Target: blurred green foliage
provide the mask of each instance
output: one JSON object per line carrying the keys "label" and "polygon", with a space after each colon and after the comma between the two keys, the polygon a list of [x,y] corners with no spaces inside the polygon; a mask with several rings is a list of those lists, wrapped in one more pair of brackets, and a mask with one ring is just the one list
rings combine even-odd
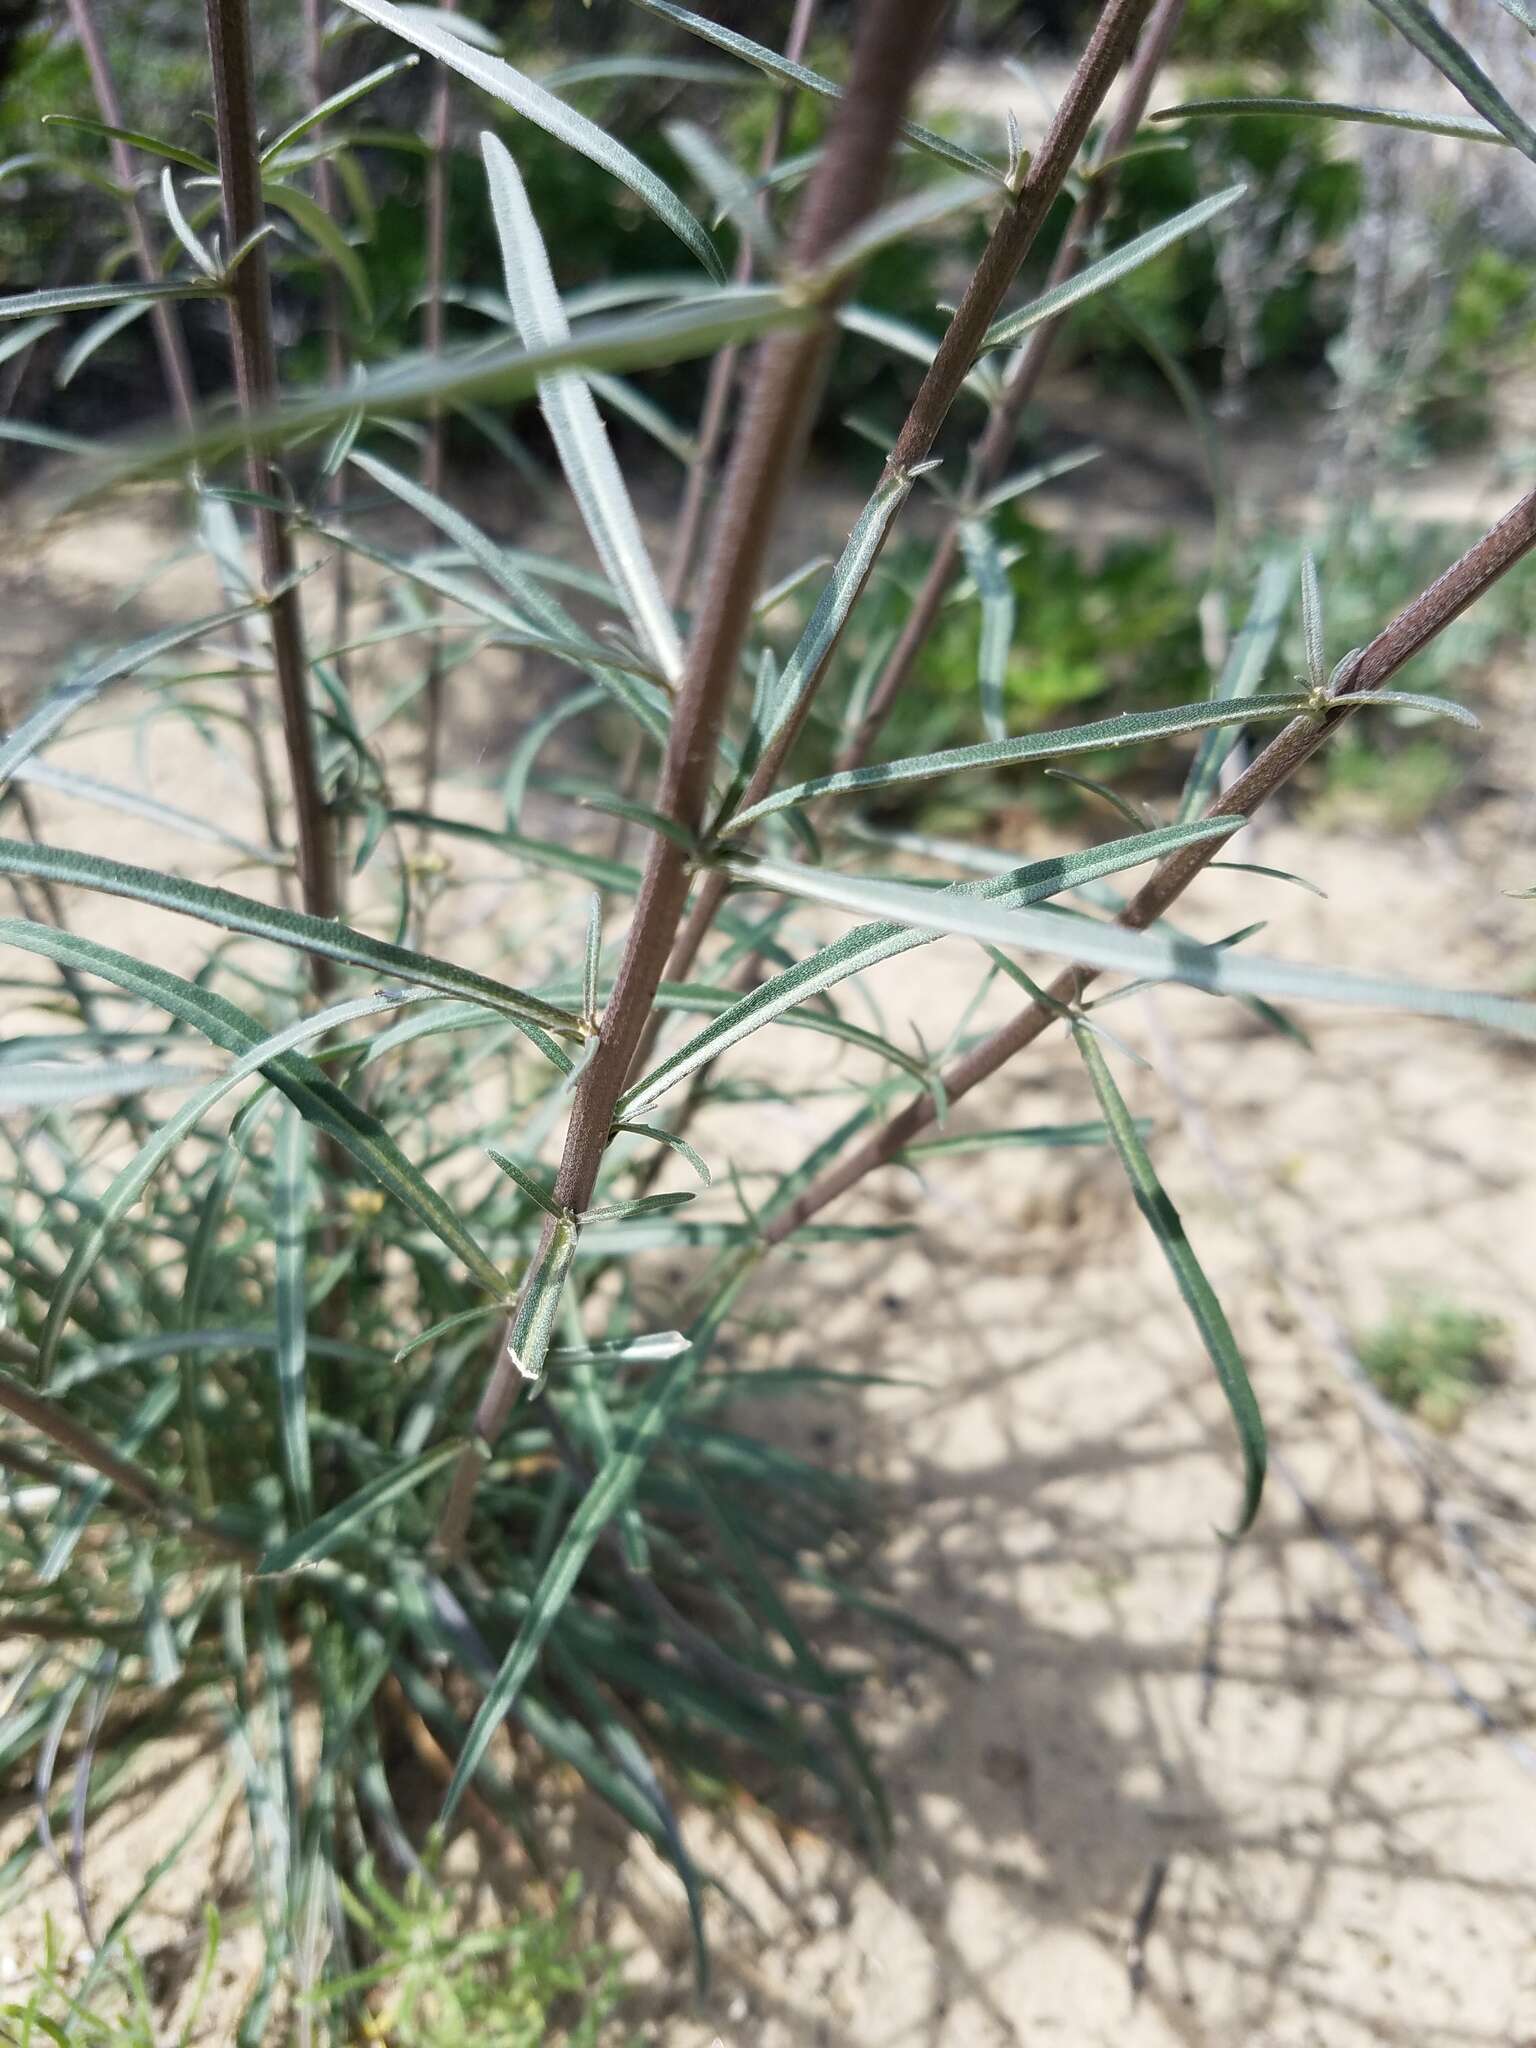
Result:
{"label": "blurred green foliage", "polygon": [[1453,1430],[1480,1393],[1496,1381],[1507,1334],[1500,1320],[1447,1301],[1413,1296],[1400,1301],[1386,1319],[1359,1340],[1360,1359],[1372,1381],[1391,1403],[1416,1415],[1435,1430]]}

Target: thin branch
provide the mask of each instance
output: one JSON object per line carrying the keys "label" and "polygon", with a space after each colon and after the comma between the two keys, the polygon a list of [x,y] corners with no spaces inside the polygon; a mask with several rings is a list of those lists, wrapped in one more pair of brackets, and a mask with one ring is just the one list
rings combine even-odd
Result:
{"label": "thin branch", "polygon": [[[701,414],[697,452],[686,481],[667,580],[667,597],[675,609],[686,600],[707,501],[721,447],[740,355],[739,347],[733,343],[720,351],[712,361]],[[793,87],[782,89],[760,153],[758,173],[760,180],[775,168],[786,137],[795,99]],[[816,0],[797,0],[782,54],[790,63],[798,63],[803,55],[815,14]],[[738,287],[750,284],[754,273],[754,254],[750,237],[741,236],[733,280]]]}
{"label": "thin branch", "polygon": [[[779,506],[804,447],[832,332],[831,302],[813,324],[768,338],[755,355],[744,416],[731,453],[654,807],[695,837],[705,823],[718,744]],[[790,266],[807,272],[877,204],[903,109],[936,27],[940,0],[871,0],[860,12],[848,92],[798,215]],[[578,1215],[589,1203],[611,1130],[614,1109],[654,1000],[688,895],[691,863],[673,837],[655,835],[596,1049],[578,1086],[554,1193],[562,1210]],[[478,1441],[495,1442],[521,1383],[504,1332],[476,1416]],[[466,1530],[481,1461],[472,1447],[456,1469],[437,1537],[442,1550],[452,1555]],[[537,1272],[555,1226],[551,1223],[529,1273]]]}
{"label": "thin branch", "polygon": [[[271,317],[270,279],[256,134],[249,29],[245,0],[206,0],[226,238],[229,250],[247,249],[230,283],[230,323],[238,404],[245,417],[269,410],[278,398],[276,359]],[[314,916],[335,917],[339,907],[332,820],[322,798],[306,686],[307,666],[291,536],[286,517],[266,503],[255,506],[254,519],[297,823],[299,873],[304,906]],[[279,481],[266,454],[253,446],[247,456],[248,488],[262,500],[276,496]],[[334,967],[320,955],[310,956],[317,993],[325,994],[334,985]]]}
{"label": "thin branch", "polygon": [[[194,423],[197,401],[196,383],[178,306],[159,299],[151,304],[149,315],[168,395],[180,425],[189,431]],[[69,17],[86,63],[99,116],[107,126],[121,129],[127,125],[106,49],[92,12],[91,0],[68,0]],[[108,144],[114,174],[123,191],[123,206],[139,274],[145,283],[157,283],[161,275],[147,219],[139,194],[133,155],[128,145],[115,135]],[[242,671],[237,684],[247,716],[254,774],[269,843],[279,844],[280,828],[277,796],[261,728],[253,683]]]}
{"label": "thin branch", "polygon": [[[339,278],[329,262],[323,266],[321,307],[324,327],[327,378],[334,387],[342,383],[348,367],[343,299]],[[314,105],[320,105],[327,93],[322,0],[304,0],[304,37],[307,90]],[[331,646],[341,651],[348,641],[351,600],[351,565],[348,549],[336,548],[330,561],[333,604]],[[335,172],[327,154],[317,154],[313,167],[313,195],[316,205],[329,219],[337,216]],[[345,522],[347,490],[344,464],[329,480],[326,497],[339,522]],[[339,651],[332,657],[335,670],[345,683],[348,656]],[[324,137],[325,123],[311,133],[316,144]]]}
{"label": "thin branch", "polygon": [[[1016,199],[1000,217],[912,405],[885,467],[886,478],[901,476],[925,460],[973,362],[979,346],[1062,187],[1097,112],[1147,12],[1150,0],[1108,0]],[[740,802],[744,809],[770,793],[797,738],[836,648],[832,643],[802,694],[796,713],[766,745]],[[706,875],[667,964],[666,979],[685,981],[729,888],[729,878],[719,869]],[[660,1027],[654,1019],[639,1052],[648,1059]]]}
{"label": "thin branch", "polygon": [[7,1372],[0,1371],[0,1407],[93,1471],[158,1522],[180,1534],[189,1534],[226,1557],[253,1564],[257,1555],[254,1549],[200,1518],[186,1500],[116,1452],[94,1432],[68,1415],[59,1403],[33,1391]]}
{"label": "thin branch", "polygon": [[[426,190],[426,269],[422,343],[429,359],[441,356],[445,336],[445,289],[447,269],[448,181],[453,114],[453,75],[446,65],[438,64],[433,88]],[[430,812],[440,765],[443,682],[443,649],[440,635],[433,633],[428,653],[422,771],[422,808]],[[444,489],[446,428],[443,407],[435,402],[428,414],[422,476],[425,487],[439,497]],[[453,12],[458,0],[443,0],[443,12]]]}
{"label": "thin branch", "polygon": [[[1352,699],[1380,687],[1536,545],[1536,492],[1531,492],[1386,627],[1356,658],[1338,689],[1335,708],[1322,718],[1299,717],[1282,731],[1207,812],[1206,817],[1252,816],[1349,717]],[[888,1163],[937,1117],[932,1096],[925,1094],[910,1103],[871,1138],[820,1177],[764,1229],[769,1244],[781,1242],[871,1172]],[[1092,969],[1069,966],[1050,985],[1047,1004],[1031,1002],[1017,1016],[953,1063],[942,1077],[942,1095],[951,1105],[994,1073],[1059,1017],[1061,1005],[1073,1005],[1095,977]],[[1213,840],[1176,851],[1160,864],[1117,920],[1133,930],[1145,929],[1161,918],[1225,843]]]}
{"label": "thin branch", "polygon": [[[1112,192],[1109,168],[1135,135],[1181,18],[1186,0],[1158,0],[1136,52],[1114,120],[1105,130],[1090,183],[1071,215],[1046,283],[1047,291],[1065,283],[1079,269]],[[935,546],[925,576],[859,723],[834,762],[838,771],[862,766],[932,630],[959,563],[963,519],[958,515],[950,520]],[[1068,316],[1064,312],[1034,328],[1019,353],[1002,394],[972,452],[961,500],[971,502],[1001,477],[1010,458],[1023,412],[1035,395],[1047,360]]]}

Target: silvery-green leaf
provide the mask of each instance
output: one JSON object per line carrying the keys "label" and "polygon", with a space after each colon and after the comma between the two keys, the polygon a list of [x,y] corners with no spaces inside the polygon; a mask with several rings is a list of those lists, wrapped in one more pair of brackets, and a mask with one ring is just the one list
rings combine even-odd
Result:
{"label": "silvery-green leaf", "polygon": [[285,153],[294,143],[335,114],[363,97],[385,81],[419,62],[418,56],[412,54],[381,66],[333,93],[282,131],[263,148],[260,161],[264,170]]}
{"label": "silvery-green leaf", "polygon": [[961,522],[960,535],[964,558],[976,587],[981,607],[978,673],[983,728],[992,740],[1005,741],[1007,736],[1004,695],[1016,610],[1013,588],[992,533],[983,518],[967,519]]}
{"label": "silvery-green leaf", "polygon": [[[84,330],[60,359],[54,378],[56,388],[64,390],[98,350],[149,310],[150,302],[144,299],[130,299],[101,315]],[[54,323],[37,323],[44,327]],[[25,337],[27,329],[20,331]]]}
{"label": "silvery-green leaf", "polygon": [[[676,681],[682,670],[682,650],[675,623],[644,544],[629,495],[589,388],[579,376],[566,374],[541,382],[538,394],[568,481],[605,572],[622,595],[631,624],[667,679]],[[558,347],[570,340],[570,330],[554,284],[545,246],[513,159],[496,137],[486,132],[481,140],[504,263],[508,296],[524,347],[534,350]]]}
{"label": "silvery-green leaf", "polygon": [[[1238,954],[1173,935],[1133,930],[1053,910],[1009,909],[961,898],[955,890],[929,891],[902,884],[832,874],[803,865],[759,859],[733,864],[733,871],[780,891],[866,915],[872,912],[917,930],[976,939],[983,944],[1018,948],[1093,968],[1185,983],[1208,992],[1257,996],[1277,1000],[1311,1000],[1467,1022],[1527,1039],[1536,1039],[1536,1003],[1497,994],[1460,990]],[[621,1097],[621,1108],[637,1106]]]}
{"label": "silvery-green leaf", "polygon": [[1305,647],[1309,682],[1314,690],[1325,690],[1328,684],[1329,670],[1326,655],[1326,642],[1322,603],[1315,559],[1310,550],[1304,550],[1301,559],[1301,604]]}
{"label": "silvery-green leaf", "polygon": [[0,789],[15,773],[18,767],[49,741],[74,712],[97,695],[106,685],[146,666],[160,656],[259,609],[255,604],[242,604],[189,623],[167,628],[107,654],[66,678],[51,691],[37,711],[0,742]]}
{"label": "silvery-green leaf", "polygon": [[1189,118],[1266,116],[1301,117],[1389,126],[1462,139],[1507,145],[1509,138],[1483,120],[1340,102],[1329,102],[1279,96],[1275,97],[1231,97],[1189,102],[1156,111],[1150,118],[1155,122]]}
{"label": "silvery-green leaf", "polygon": [[1073,1036],[1095,1090],[1134,1195],[1167,1260],[1210,1357],[1237,1428],[1245,1472],[1244,1494],[1238,1524],[1232,1534],[1239,1537],[1252,1525],[1262,1497],[1267,1459],[1266,1434],[1261,1414],[1228,1321],[1190,1245],[1177,1211],[1161,1186],[1138,1131],[1092,1032],[1080,1021],[1073,1026]]}
{"label": "silvery-green leaf", "polygon": [[[1248,699],[1258,690],[1282,625],[1294,566],[1288,551],[1271,555],[1260,569],[1247,617],[1230,647],[1212,696],[1218,701],[1234,702]],[[1212,729],[1200,742],[1182,794],[1178,815],[1181,822],[1202,811],[1216,791],[1221,768],[1237,736],[1237,727]]]}
{"label": "silvery-green leaf", "polygon": [[[825,77],[722,25],[663,0],[635,0],[647,11],[692,33],[752,65],[780,83],[796,85],[822,98],[841,100],[843,90]],[[910,121],[902,121],[900,131],[906,141],[918,149],[1001,186],[1004,182],[1003,174],[983,158]]]}
{"label": "silvery-green leaf", "polygon": [[307,194],[275,177],[263,180],[262,193],[267,203],[281,209],[335,267],[343,278],[363,323],[371,324],[374,317],[366,267],[334,219]]}
{"label": "silvery-green leaf", "polygon": [[1031,329],[1113,285],[1226,210],[1245,194],[1246,187],[1240,184],[1200,202],[1099,259],[1013,313],[1003,315],[988,330],[981,343],[982,352],[1012,345]]}
{"label": "silvery-green leaf", "polygon": [[0,840],[0,872],[26,875],[135,900],[200,919],[243,934],[365,968],[389,978],[468,998],[570,1036],[584,1036],[578,1017],[474,972],[360,933],[334,920],[317,918],[161,872],[110,861],[71,850]]}
{"label": "silvery-green leaf", "polygon": [[218,267],[209,251],[188,223],[179,203],[171,170],[168,164],[162,170],[160,186],[162,201],[167,219],[176,238],[195,266],[208,280],[218,279]]}
{"label": "silvery-green leaf", "polygon": [[893,243],[905,241],[932,224],[997,197],[995,176],[946,179],[880,207],[823,254],[816,266],[817,281],[833,281],[860,267],[868,257]]}
{"label": "silvery-green leaf", "polygon": [[[617,1114],[627,1118],[657,1099],[680,1080],[766,1024],[818,996],[841,980],[926,942],[917,932],[889,918],[857,929],[743,995],[687,1043],[668,1056],[620,1097]],[[1221,820],[1206,824],[1164,828],[1094,849],[1027,864],[972,883],[956,884],[934,893],[935,901],[998,901],[1019,904],[1041,901],[1083,881],[1132,867],[1206,838],[1227,836],[1241,821]]]}
{"label": "silvery-green leaf", "polygon": [[347,5],[436,58],[626,184],[683,242],[719,283],[725,275],[715,248],[699,222],[660,178],[600,127],[502,59],[470,44],[457,30],[451,31],[384,0],[346,0]]}
{"label": "silvery-green leaf", "polygon": [[459,1455],[459,1445],[445,1443],[391,1467],[324,1514],[265,1553],[255,1569],[260,1577],[280,1576],[331,1555],[336,1548],[362,1530],[367,1522],[384,1508],[414,1491]]}
{"label": "silvery-green leaf", "polygon": [[[774,287],[702,291],[691,298],[581,327],[568,342],[547,350],[481,345],[404,359],[367,375],[293,397],[244,419],[221,413],[204,415],[190,430],[141,436],[95,463],[83,464],[51,502],[58,511],[74,510],[127,483],[183,473],[189,465],[211,465],[250,448],[293,444],[346,423],[359,408],[370,418],[410,417],[444,405],[509,401],[531,395],[542,381],[568,370],[655,368],[703,355],[780,327],[802,325],[812,311]],[[0,319],[51,311],[92,310],[129,298],[208,295],[212,288],[200,283],[171,287],[90,287],[0,301]],[[61,444],[72,452],[90,451],[91,443],[66,439]],[[6,432],[19,437],[23,428],[13,421]]]}
{"label": "silvery-green leaf", "polygon": [[738,233],[770,270],[779,257],[778,239],[747,174],[723,154],[701,127],[690,121],[675,120],[664,123],[664,131],[670,144],[714,202],[722,217],[730,218]]}
{"label": "silvery-green leaf", "polygon": [[73,1062],[57,1059],[38,1062],[19,1061],[0,1066],[0,1112],[57,1107],[79,1103],[116,1100],[155,1089],[184,1087],[205,1079],[208,1068],[154,1061]]}
{"label": "silvery-green leaf", "polygon": [[[932,363],[938,347],[938,338],[912,324],[877,309],[857,304],[843,304],[837,311],[838,322],[846,331],[858,334],[926,366]],[[1001,379],[994,365],[981,361],[974,365],[963,380],[961,388],[990,406],[1001,396]]]}
{"label": "silvery-green leaf", "polygon": [[974,768],[991,768],[1074,753],[1145,743],[1157,739],[1261,717],[1294,717],[1311,708],[1310,692],[1290,692],[1250,698],[1241,709],[1219,702],[1124,714],[1078,726],[1049,730],[821,776],[780,790],[730,819],[722,830],[735,833],[763,817],[827,796],[900,786]]}
{"label": "silvery-green leaf", "polygon": [[1085,447],[1007,477],[983,495],[976,506],[979,513],[986,514],[1019,497],[1100,458],[1102,451],[1094,447]]}
{"label": "silvery-green leaf", "polygon": [[1422,0],[1370,0],[1373,5],[1454,85],[1471,106],[1529,158],[1536,162],[1536,132],[1516,110],[1458,40],[1452,36]]}

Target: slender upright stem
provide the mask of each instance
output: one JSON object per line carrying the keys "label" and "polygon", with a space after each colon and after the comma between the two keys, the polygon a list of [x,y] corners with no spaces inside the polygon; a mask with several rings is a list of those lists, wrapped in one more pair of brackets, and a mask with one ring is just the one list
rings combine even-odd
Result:
{"label": "slender upright stem", "polygon": [[[452,72],[440,63],[433,88],[426,188],[426,263],[423,340],[428,357],[441,355],[445,336],[444,293],[447,273],[448,185],[453,108]],[[425,701],[426,723],[423,748],[422,808],[430,812],[440,763],[443,681],[443,652],[440,638],[434,633],[429,646]],[[445,421],[441,405],[434,404],[429,413],[423,463],[423,482],[428,490],[441,496],[445,478]],[[443,11],[453,12],[458,0],[443,0]]]}
{"label": "slender upright stem", "polygon": [[[329,264],[324,267],[321,298],[327,377],[334,387],[342,382],[348,366],[343,295],[337,274]],[[327,87],[322,0],[304,0],[304,31],[306,84],[311,101],[317,106],[325,99]],[[348,550],[338,547],[332,558],[330,570],[333,600],[332,643],[339,650],[347,639],[351,602],[351,570]],[[335,171],[328,155],[318,154],[313,165],[313,198],[327,218],[337,215]],[[339,520],[344,519],[347,495],[345,470],[341,467],[329,481],[326,499]],[[337,652],[334,665],[345,680],[346,657]],[[325,133],[323,124],[311,138],[318,143]]]}
{"label": "slender upright stem", "polygon": [[[925,460],[972,364],[980,341],[1024,261],[1083,144],[1092,121],[1136,35],[1151,0],[1108,0],[1045,138],[1012,205],[1000,217],[886,462],[886,477],[901,475]],[[706,875],[668,961],[665,979],[686,980],[729,888],[729,877],[718,869]],[[827,648],[801,699],[797,712],[765,747],[740,802],[743,809],[771,792],[835,652],[835,642]],[[653,1019],[637,1052],[647,1059],[659,1034],[659,1019]]]}
{"label": "slender upright stem", "polygon": [[[1070,217],[1047,280],[1047,290],[1067,281],[1079,268],[1108,201],[1111,186],[1105,170],[1133,138],[1182,15],[1186,0],[1158,0],[1137,48],[1114,119],[1107,128],[1096,157],[1099,168]],[[856,728],[834,763],[838,771],[859,767],[867,757],[930,634],[954,576],[960,554],[962,515],[952,516],[935,545],[923,581]],[[1034,329],[1019,354],[1003,392],[971,454],[963,497],[970,502],[1000,478],[1013,448],[1021,415],[1033,398],[1049,356],[1067,316],[1061,314]]]}
{"label": "slender upright stem", "polygon": [[[1384,686],[1396,672],[1536,545],[1536,492],[1530,493],[1366,646],[1342,682],[1337,708],[1321,719],[1302,717],[1287,725],[1207,812],[1206,817],[1252,816],[1349,717],[1352,699]],[[767,1243],[778,1244],[872,1172],[891,1161],[937,1116],[931,1096],[915,1098],[876,1134],[817,1179],[764,1230]],[[1049,1003],[1031,1002],[1014,1018],[955,1061],[942,1075],[942,1099],[951,1104],[989,1077],[1060,1017],[1061,1006],[1075,1004],[1097,973],[1083,966],[1065,968],[1048,989]],[[1163,859],[1117,920],[1130,929],[1143,930],[1160,919],[1226,842],[1214,840],[1185,847]]]}
{"label": "slender upright stem", "polygon": [[[332,822],[320,792],[314,737],[307,700],[305,643],[288,521],[273,505],[257,503],[254,520],[297,824],[300,885],[306,911],[323,918],[338,915],[338,895]],[[249,242],[265,223],[256,137],[250,38],[245,0],[205,0],[215,94],[215,113],[226,236],[231,251]],[[244,416],[266,411],[275,403],[278,388],[270,300],[270,277],[265,240],[254,241],[231,279],[229,304],[237,399]],[[276,496],[279,482],[267,454],[253,447],[247,455],[247,479],[252,492],[262,501]],[[334,965],[314,954],[312,969],[317,990],[324,994],[334,983]]]}
{"label": "slender upright stem", "polygon": [[[198,396],[179,308],[163,299],[152,303],[149,315],[168,395],[180,426],[191,430]],[[92,12],[91,0],[68,0],[69,17],[87,66],[100,120],[118,130],[127,125],[104,43]],[[159,281],[160,271],[147,217],[139,196],[132,153],[128,145],[115,135],[108,143],[114,174],[123,192],[123,206],[139,274],[147,284]],[[259,709],[250,680],[242,673],[238,685],[247,714],[253,767],[269,842],[277,844],[280,838],[279,804],[258,715]]]}
{"label": "slender upright stem", "polygon": [[[181,426],[191,426],[197,400],[196,387],[185,339],[174,305],[161,300],[150,307],[150,318],[165,381]],[[85,60],[101,121],[116,129],[126,126],[107,55],[88,0],[67,0],[70,22]],[[123,205],[140,275],[147,283],[158,279],[159,272],[149,228],[137,191],[135,166],[129,146],[115,135],[108,143],[115,178],[123,190]]]}
{"label": "slender upright stem", "polygon": [[[769,337],[756,350],[744,413],[727,469],[655,802],[656,810],[696,836],[705,822],[717,749],[776,515],[805,443],[833,328],[830,302],[807,327]],[[859,18],[848,90],[800,212],[790,252],[791,269],[807,271],[877,203],[903,109],[936,25],[941,0],[867,0]],[[652,845],[598,1043],[578,1086],[553,1197],[564,1211],[577,1215],[588,1206],[611,1131],[614,1109],[656,993],[688,894],[690,867],[685,851],[672,837],[657,834]],[[504,1332],[476,1417],[476,1437],[490,1443],[501,1432],[521,1382]],[[439,1530],[439,1545],[451,1555],[466,1530],[481,1460],[471,1448],[456,1470]],[[545,1246],[529,1267],[537,1272]]]}
{"label": "slender upright stem", "polygon": [[[668,574],[667,599],[676,608],[686,599],[707,504],[723,438],[740,355],[736,344],[723,348],[712,361],[701,414],[697,454],[688,472]],[[765,177],[777,164],[788,130],[795,98],[793,86],[782,89],[759,156],[759,178]],[[797,0],[782,54],[793,64],[802,58],[815,14],[817,0]],[[740,287],[750,283],[755,269],[752,241],[743,234],[736,258],[733,281]]]}

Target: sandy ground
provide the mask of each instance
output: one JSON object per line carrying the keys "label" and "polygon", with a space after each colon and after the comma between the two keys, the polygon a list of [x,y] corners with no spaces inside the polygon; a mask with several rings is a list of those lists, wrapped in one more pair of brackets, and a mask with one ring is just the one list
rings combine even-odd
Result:
{"label": "sandy ground", "polygon": [[[730,1825],[695,1814],[689,1835],[743,1909],[715,1901],[718,1988],[702,2008],[688,1990],[680,1900],[665,1870],[590,1815],[580,1838],[605,1923],[632,1946],[637,2019],[663,2048],[1000,2048],[1034,2042],[1223,2048],[1536,2043],[1536,1754],[1536,1653],[1525,1475],[1536,1440],[1536,1057],[1454,1027],[1313,1009],[1314,1052],[1256,1030],[1234,1006],[1168,991],[1111,1019],[1155,1059],[1123,1082],[1247,1353],[1279,1455],[1261,1525],[1235,1553],[1214,1538],[1236,1501],[1236,1451],[1208,1366],[1108,1154],[982,1154],[873,1182],[845,1212],[909,1221],[909,1240],[780,1262],[770,1292],[788,1334],[756,1341],[753,1359],[890,1372],[917,1383],[822,1403],[792,1425],[800,1442],[869,1476],[890,1505],[885,1586],[966,1650],[973,1675],[861,1629],[849,1643],[870,1662],[863,1714],[897,1813],[895,1849],[877,1872],[834,1835],[784,1831],[748,1808]],[[1488,687],[1480,804],[1393,842],[1362,828],[1316,836],[1280,820],[1233,853],[1310,875],[1330,900],[1234,873],[1204,880],[1185,922],[1207,937],[1267,914],[1266,951],[1471,985],[1530,987],[1534,910],[1498,893],[1536,881],[1536,759],[1519,666]],[[1426,1285],[1509,1326],[1509,1371],[1450,1444],[1374,1426],[1347,1380],[1347,1332],[1373,1323],[1402,1289]],[[91,607],[160,545],[146,514],[128,507],[11,570],[4,685],[30,694]],[[243,778],[163,723],[139,756],[129,726],[96,722],[53,752],[60,763],[249,821]],[[167,1746],[139,1798],[103,1824],[92,1855],[105,1893],[131,1880],[210,1777],[192,1729]],[[1089,1116],[1088,1084],[1055,1035],[955,1116],[958,1128]],[[884,969],[876,987],[889,1015],[940,1039],[973,981],[973,961],[946,944]],[[210,875],[197,845],[45,795],[50,837]],[[201,1897],[238,1877],[238,1838],[210,1814],[204,1860],[166,1881],[152,1939],[183,1935]],[[196,955],[202,931],[82,895],[71,900],[85,931]],[[825,1106],[795,1120],[705,1131],[715,1154],[798,1156]],[[196,569],[184,564],[134,605],[143,630],[204,601]],[[505,715],[486,702],[468,719],[457,766],[468,777],[504,740]],[[45,1907],[68,1919],[63,1887],[40,1888],[0,1948],[25,1961]],[[501,886],[487,867],[441,932],[472,929]],[[784,1032],[757,1040],[751,1057],[820,1062],[820,1042]],[[1157,1883],[1138,1969],[1127,1946]]]}

